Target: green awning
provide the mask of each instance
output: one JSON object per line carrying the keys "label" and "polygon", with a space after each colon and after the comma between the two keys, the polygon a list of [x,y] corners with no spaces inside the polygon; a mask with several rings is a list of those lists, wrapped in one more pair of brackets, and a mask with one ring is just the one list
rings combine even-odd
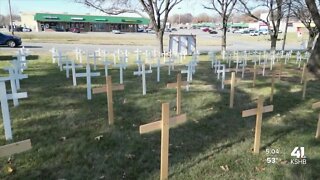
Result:
{"label": "green awning", "polygon": [[128,17],[108,16],[101,16],[81,15],[61,14],[56,14],[40,13],[36,13],[34,17],[35,22],[36,21],[47,22],[84,22],[99,23],[103,23],[126,24],[139,24],[148,25],[149,23],[149,19],[145,18],[133,17]]}

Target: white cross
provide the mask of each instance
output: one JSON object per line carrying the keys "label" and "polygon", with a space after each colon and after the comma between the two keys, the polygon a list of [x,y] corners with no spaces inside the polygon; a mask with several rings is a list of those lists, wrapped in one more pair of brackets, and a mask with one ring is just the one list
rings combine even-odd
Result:
{"label": "white cross", "polygon": [[70,70],[71,68],[72,70],[72,61],[67,61],[69,60],[65,61],[65,66],[62,66],[64,67],[62,68],[66,70],[66,78],[70,78],[69,77],[70,72],[69,74]]}
{"label": "white cross", "polygon": [[95,71],[97,68],[97,59],[100,59],[101,57],[102,56],[98,56],[96,51],[94,51],[91,56],[88,52],[87,59],[87,63],[89,63],[91,58],[93,59],[94,69]]}
{"label": "white cross", "polygon": [[213,52],[209,52],[209,59],[211,59],[211,68],[213,69],[216,59],[215,53]]}
{"label": "white cross", "polygon": [[[29,77],[27,76],[29,75],[21,74],[19,70],[18,64],[21,64],[17,61],[12,61],[13,67],[8,67],[3,69],[9,71],[9,77],[4,77],[0,78],[0,80],[4,81],[12,79],[15,81],[15,85],[18,91],[19,89],[20,91],[20,79],[24,79]],[[10,69],[12,69],[14,70],[10,72]]]}
{"label": "white cross", "polygon": [[[218,75],[218,80],[221,72],[221,78],[222,76],[221,81],[221,89],[224,89],[224,85],[225,77],[226,69],[224,64],[222,64],[217,71]],[[223,69],[220,69],[221,68]]]}
{"label": "white cross", "polygon": [[146,95],[146,73],[152,73],[152,70],[147,70],[146,72],[145,68],[145,64],[142,64],[142,71],[136,71],[132,74],[137,75],[142,75],[142,81],[143,95]]}
{"label": "white cross", "polygon": [[112,62],[107,60],[106,58],[103,63],[104,63],[105,73],[105,77],[109,76],[108,75],[108,66],[114,64]]}
{"label": "white cross", "polygon": [[78,65],[78,63],[76,66],[75,61],[72,60],[71,63],[72,74],[73,80],[73,86],[77,86],[76,75],[76,68],[82,68],[83,66],[82,65]]}
{"label": "white cross", "polygon": [[168,67],[168,75],[171,75],[171,69],[174,70],[174,60],[171,58],[170,57],[168,61],[165,61],[165,63]]}
{"label": "white cross", "polygon": [[58,55],[57,51],[54,47],[50,50],[49,50],[52,54],[52,63],[55,63],[56,58]]}
{"label": "white cross", "polygon": [[193,81],[192,80],[192,76],[193,72],[192,73],[193,69],[192,67],[193,65],[192,64],[194,63],[190,62],[185,66],[187,66],[187,70],[181,70],[181,74],[187,74],[187,80],[188,84],[186,88],[187,91],[189,91],[189,82]]}
{"label": "white cross", "polygon": [[80,63],[81,65],[82,63],[82,56],[85,52],[84,53],[81,49],[77,48],[76,49],[75,51],[76,55],[76,61]]}
{"label": "white cross", "polygon": [[[0,80],[1,82],[10,81],[11,89],[12,94],[16,94],[17,93],[17,89],[14,77],[14,69],[11,67],[6,67],[8,68],[4,68],[9,71],[9,77],[0,77]],[[15,107],[19,105],[18,99],[13,99],[13,103]]]}
{"label": "white cross", "polygon": [[156,67],[157,69],[157,82],[160,82],[160,67],[162,66],[161,63],[160,57],[157,58],[157,63],[152,65],[152,67]]}
{"label": "white cross", "polygon": [[74,77],[86,77],[87,85],[87,99],[90,100],[92,99],[91,88],[91,77],[93,77],[100,76],[100,72],[96,72],[92,73],[90,69],[90,65],[88,63],[86,66],[86,73],[76,73],[76,76]]}
{"label": "white cross", "polygon": [[6,89],[5,82],[0,82],[0,98],[2,113],[3,123],[5,134],[6,141],[7,140],[12,140],[12,133],[10,117],[8,102],[9,99],[14,99],[25,98],[27,97],[27,93],[25,92],[21,93],[17,93],[7,94]]}
{"label": "white cross", "polygon": [[124,58],[121,58],[121,60],[119,64],[115,64],[114,67],[118,67],[120,71],[120,84],[123,84],[123,68],[124,70],[127,66],[127,64],[125,62]]}

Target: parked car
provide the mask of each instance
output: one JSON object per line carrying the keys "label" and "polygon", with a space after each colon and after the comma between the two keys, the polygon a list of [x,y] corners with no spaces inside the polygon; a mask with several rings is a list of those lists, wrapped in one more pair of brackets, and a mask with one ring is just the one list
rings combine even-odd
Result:
{"label": "parked car", "polygon": [[70,28],[69,31],[73,33],[80,33],[80,28]]}
{"label": "parked car", "polygon": [[59,27],[56,27],[54,30],[57,32],[64,32],[65,30]]}
{"label": "parked car", "polygon": [[260,36],[262,33],[262,35],[266,35],[270,33],[269,32],[268,29],[263,29],[259,30],[259,32]]}
{"label": "parked car", "polygon": [[218,34],[218,32],[214,30],[210,29],[208,32],[211,34]]}
{"label": "parked car", "polygon": [[177,29],[175,28],[171,28],[171,31],[177,31]]}
{"label": "parked car", "polygon": [[22,30],[24,32],[32,32],[32,29],[24,27]]}
{"label": "parked car", "polygon": [[241,29],[235,29],[237,30],[233,30],[232,33],[242,33],[244,31]]}
{"label": "parked car", "polygon": [[205,27],[201,29],[203,30],[201,31],[205,32],[209,32],[209,28],[207,27]]}
{"label": "parked car", "polygon": [[21,38],[16,36],[10,35],[8,35],[0,33],[0,45],[6,45],[12,48],[15,47],[20,46],[22,43]]}
{"label": "parked car", "polygon": [[254,31],[250,31],[249,35],[252,36],[259,36],[259,31],[253,30]]}
{"label": "parked car", "polygon": [[146,32],[145,28],[139,28],[138,27],[137,32]]}
{"label": "parked car", "polygon": [[112,30],[112,33],[115,34],[121,34],[121,31],[119,30]]}

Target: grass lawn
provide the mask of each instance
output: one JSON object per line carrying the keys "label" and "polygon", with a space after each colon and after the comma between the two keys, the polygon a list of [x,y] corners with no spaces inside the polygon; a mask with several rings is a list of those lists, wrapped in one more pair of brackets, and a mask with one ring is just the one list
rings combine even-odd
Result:
{"label": "grass lawn", "polygon": [[[136,66],[131,66],[125,70],[124,79],[125,91],[114,91],[115,126],[107,126],[107,100],[104,94],[94,95],[91,101],[86,100],[86,91],[85,78],[79,78],[77,87],[72,87],[72,78],[66,79],[65,72],[60,72],[56,64],[51,63],[50,54],[35,54],[29,62],[28,69],[24,72],[30,76],[21,82],[22,91],[28,92],[28,98],[20,100],[20,106],[15,108],[9,102],[13,131],[14,142],[30,138],[33,146],[32,150],[15,155],[8,164],[8,158],[0,158],[0,179],[139,179],[159,179],[160,155],[160,132],[139,135],[139,126],[159,119],[161,115],[161,103],[170,102],[171,115],[175,115],[175,89],[166,89],[166,83],[175,81],[177,72],[185,67],[181,65],[176,67],[171,76],[167,75],[167,66],[161,69],[161,82],[156,84],[156,69],[151,75],[147,75],[147,96],[142,96],[141,78],[133,75]],[[274,111],[263,115],[261,146],[260,155],[253,155],[251,150],[253,146],[255,117],[241,118],[241,111],[256,107],[255,101],[260,94],[266,97],[265,105],[269,104],[270,77],[258,75],[256,87],[252,88],[252,74],[248,73],[237,87],[236,92],[234,109],[229,109],[229,86],[224,90],[220,90],[220,83],[210,68],[212,63],[208,61],[208,56],[201,56],[190,92],[182,92],[182,112],[187,113],[188,122],[170,130],[169,179],[299,179],[316,179],[320,177],[320,142],[314,139],[319,111],[311,110],[311,104],[320,100],[320,80],[311,79],[308,84],[306,100],[302,100],[300,77],[301,70],[292,62],[283,69],[288,72],[288,76],[276,81],[274,100]],[[290,153],[296,146],[305,147],[307,165],[292,165]],[[97,87],[105,83],[105,77],[92,78],[93,87]],[[110,69],[114,84],[119,82],[119,69]],[[266,154],[266,149],[279,149],[279,154],[272,156]],[[3,125],[0,125],[0,144],[5,145]],[[277,157],[277,164],[269,164],[265,161],[267,157]],[[13,167],[14,173],[8,173],[8,167]],[[1,60],[1,68],[9,62]],[[213,85],[214,89],[209,89],[204,85]],[[103,74],[104,70],[101,65],[98,70]],[[103,136],[99,141],[94,138],[101,135]],[[229,72],[226,79],[230,78]]]}

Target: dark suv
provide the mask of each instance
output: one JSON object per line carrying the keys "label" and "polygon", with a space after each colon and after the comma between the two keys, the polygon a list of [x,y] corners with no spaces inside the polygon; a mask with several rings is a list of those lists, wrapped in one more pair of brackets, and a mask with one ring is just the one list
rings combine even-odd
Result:
{"label": "dark suv", "polygon": [[13,48],[14,47],[20,46],[22,43],[21,38],[16,36],[8,35],[0,33],[0,45],[6,45]]}

